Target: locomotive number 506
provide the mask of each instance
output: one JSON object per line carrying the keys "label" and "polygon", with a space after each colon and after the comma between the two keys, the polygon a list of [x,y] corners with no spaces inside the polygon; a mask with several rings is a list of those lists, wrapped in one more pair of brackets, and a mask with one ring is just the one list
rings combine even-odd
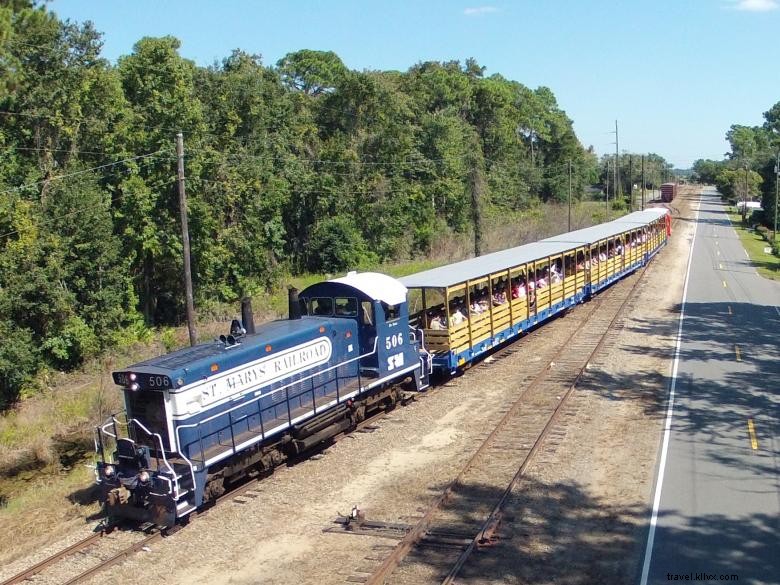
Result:
{"label": "locomotive number 506", "polygon": [[401,346],[403,343],[403,333],[399,333],[385,338],[385,346],[387,350]]}

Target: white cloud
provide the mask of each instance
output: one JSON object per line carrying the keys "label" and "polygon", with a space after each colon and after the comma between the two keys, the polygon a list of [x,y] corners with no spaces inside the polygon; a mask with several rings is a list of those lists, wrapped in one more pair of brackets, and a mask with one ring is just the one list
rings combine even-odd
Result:
{"label": "white cloud", "polygon": [[[497,8],[493,6],[479,6],[477,7],[471,7],[464,9],[463,14],[467,16],[477,16],[489,13],[499,12]],[[774,2],[774,0],[763,0],[766,1]]]}
{"label": "white cloud", "polygon": [[736,10],[755,12],[764,12],[776,10],[780,7],[778,0],[734,0],[733,8]]}

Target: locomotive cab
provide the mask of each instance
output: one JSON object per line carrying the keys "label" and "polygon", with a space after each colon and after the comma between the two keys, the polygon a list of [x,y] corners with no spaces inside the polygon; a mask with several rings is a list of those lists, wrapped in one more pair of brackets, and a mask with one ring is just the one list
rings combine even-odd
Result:
{"label": "locomotive cab", "polygon": [[430,359],[422,344],[422,332],[410,328],[409,321],[406,288],[397,280],[384,274],[368,272],[361,273],[350,272],[344,277],[311,285],[300,294],[301,304],[308,316],[350,319],[356,321],[358,326],[358,345],[360,352],[360,374],[369,387],[408,372],[414,378],[415,388],[420,391],[429,385]]}

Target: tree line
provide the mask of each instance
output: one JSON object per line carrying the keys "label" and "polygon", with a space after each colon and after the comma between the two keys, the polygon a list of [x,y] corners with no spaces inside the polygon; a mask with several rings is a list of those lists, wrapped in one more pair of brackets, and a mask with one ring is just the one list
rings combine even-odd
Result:
{"label": "tree line", "polygon": [[694,162],[693,167],[696,178],[701,182],[714,184],[723,195],[733,201],[760,196],[762,204],[763,213],[756,215],[757,219],[769,228],[773,228],[777,178],[775,169],[780,153],[780,101],[763,113],[764,123],[759,126],[732,125],[725,135],[730,148],[722,160],[699,159]]}
{"label": "tree line", "polygon": [[285,274],[313,271],[330,272],[425,254],[439,235],[450,232],[471,232],[480,216],[510,216],[544,201],[566,201],[571,163],[575,195],[599,180],[599,161],[578,140],[570,120],[548,87],[530,88],[496,74],[488,76],[476,60],[419,63],[404,71],[354,71],[332,52],[299,50],[271,64],[240,50],[205,68],[179,55],[179,41],[173,37],[143,38],[113,65],[101,56],[102,36],[91,24],[65,21],[34,0],[11,0],[0,7],[0,332],[0,405],[13,402],[41,368],[69,369],[148,326],[182,322],[182,257],[176,178],[175,133],[184,132],[186,177],[196,303],[232,301],[274,285]]}

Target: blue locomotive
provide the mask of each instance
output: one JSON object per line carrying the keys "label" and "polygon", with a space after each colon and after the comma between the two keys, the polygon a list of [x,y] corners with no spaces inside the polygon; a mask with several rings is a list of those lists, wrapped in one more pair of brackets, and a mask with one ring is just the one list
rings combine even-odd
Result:
{"label": "blue locomotive", "polygon": [[101,459],[96,468],[107,516],[169,526],[223,493],[227,485],[243,477],[271,470],[286,457],[303,451],[355,425],[373,411],[393,406],[401,398],[403,386],[419,391],[427,387],[431,368],[428,354],[421,345],[421,332],[410,330],[405,287],[396,280],[380,273],[351,273],[342,278],[313,285],[299,295],[291,294],[289,319],[266,323],[255,330],[250,317],[234,322],[229,336],[149,360],[113,374],[114,382],[124,389],[125,417],[114,416],[97,430],[96,446]]}
{"label": "blue locomotive", "polygon": [[270,471],[285,458],[303,452],[356,425],[373,411],[390,408],[401,399],[404,390],[419,391],[428,387],[431,372],[453,373],[497,346],[550,319],[649,262],[672,233],[667,209],[650,209],[593,227],[397,279],[378,273],[349,273],[344,277],[312,285],[299,294],[291,290],[289,318],[254,328],[249,310],[243,312],[243,323],[234,320],[229,336],[146,361],[113,374],[114,382],[124,389],[125,415],[115,416],[96,430],[97,478],[108,517],[169,526],[220,495],[236,480]]}

